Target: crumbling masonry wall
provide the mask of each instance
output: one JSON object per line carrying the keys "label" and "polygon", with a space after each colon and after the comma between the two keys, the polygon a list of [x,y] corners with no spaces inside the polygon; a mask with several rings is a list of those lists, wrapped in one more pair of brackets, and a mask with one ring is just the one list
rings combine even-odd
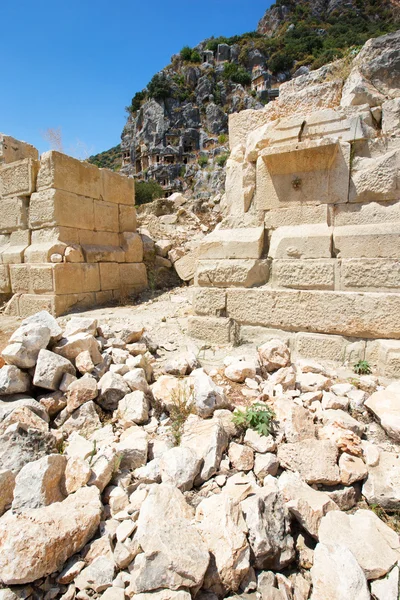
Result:
{"label": "crumbling masonry wall", "polygon": [[[282,85],[279,101],[261,111],[246,111],[230,116],[230,135],[231,155],[227,165],[226,196],[226,217],[219,228],[206,237],[201,244],[195,279],[194,316],[190,318],[189,330],[192,336],[219,344],[248,339],[263,341],[279,336],[289,343],[293,352],[305,357],[352,363],[365,358],[383,375],[400,377],[400,89],[394,85],[390,69],[378,71],[373,86],[362,76],[362,52],[343,88],[342,79],[327,78],[327,67]],[[378,53],[385,58],[385,46]]]}
{"label": "crumbling masonry wall", "polygon": [[3,300],[11,298],[5,311],[11,315],[25,316],[44,309],[57,316],[73,308],[87,308],[137,293],[147,288],[147,275],[143,259],[143,249],[140,235],[136,231],[136,214],[134,204],[134,180],[53,151],[45,152],[39,160],[38,152],[33,146],[0,134],[0,294]]}

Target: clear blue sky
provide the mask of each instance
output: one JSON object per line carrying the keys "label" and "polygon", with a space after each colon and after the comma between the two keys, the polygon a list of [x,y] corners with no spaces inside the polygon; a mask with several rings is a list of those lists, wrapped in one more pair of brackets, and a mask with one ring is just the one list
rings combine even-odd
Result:
{"label": "clear blue sky", "polygon": [[142,89],[154,74],[169,63],[170,57],[185,45],[193,46],[205,38],[212,36],[240,34],[254,29],[267,8],[272,4],[270,0],[21,0],[1,0],[0,14],[2,54],[0,72],[0,131],[32,143],[42,152],[50,147],[40,134],[49,128],[61,128],[65,152],[77,155],[100,152],[119,143],[122,129],[126,119],[125,106],[129,104],[134,93]]}

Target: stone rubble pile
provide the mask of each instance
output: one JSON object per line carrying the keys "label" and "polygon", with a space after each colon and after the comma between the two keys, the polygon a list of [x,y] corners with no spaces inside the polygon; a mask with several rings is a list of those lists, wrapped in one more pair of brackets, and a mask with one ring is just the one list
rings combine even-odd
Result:
{"label": "stone rubble pile", "polygon": [[[72,316],[64,329],[44,310],[24,320],[2,353],[5,364],[0,371],[0,600],[52,599],[157,600],[213,600],[240,595],[247,600],[398,600],[400,540],[391,512],[398,510],[400,499],[400,385],[396,381],[386,386],[375,376],[356,376],[350,382],[341,380],[334,371],[310,359],[292,362],[289,347],[277,338],[260,345],[256,357],[226,356],[224,369],[205,372],[194,353],[176,355],[161,363],[156,346],[142,329],[102,324],[91,318]],[[270,435],[239,427],[232,413],[263,402],[275,414]],[[244,402],[235,407],[238,389]]]}

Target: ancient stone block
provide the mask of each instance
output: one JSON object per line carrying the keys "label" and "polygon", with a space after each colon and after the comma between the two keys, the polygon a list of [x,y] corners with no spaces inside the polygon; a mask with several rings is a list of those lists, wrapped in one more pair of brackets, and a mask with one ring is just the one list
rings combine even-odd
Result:
{"label": "ancient stone block", "polygon": [[114,262],[118,263],[125,262],[125,251],[121,247],[117,246],[89,245],[82,245],[81,247],[85,258],[88,263]]}
{"label": "ancient stone block", "polygon": [[137,223],[136,218],[136,211],[134,206],[119,204],[119,232],[135,232]]}
{"label": "ancient stone block", "polygon": [[243,259],[257,259],[261,257],[263,251],[264,235],[264,227],[257,228],[236,229],[226,230],[221,229],[215,230],[204,238],[200,245],[199,254],[199,259],[232,259],[236,258]]}
{"label": "ancient stone block", "polygon": [[194,316],[188,318],[188,334],[193,337],[204,340],[212,344],[222,344],[237,343],[238,339],[238,327],[233,320],[226,318],[219,318]]}
{"label": "ancient stone block", "polygon": [[22,263],[24,260],[24,253],[30,243],[31,236],[30,231],[26,229],[17,231],[11,233],[9,240],[9,245],[1,252],[0,257],[0,261],[4,264],[11,264]]}
{"label": "ancient stone block", "polygon": [[121,247],[125,254],[125,262],[143,262],[143,244],[141,236],[137,233],[127,231],[120,234],[120,241]]}
{"label": "ancient stone block", "polygon": [[126,287],[141,290],[147,288],[147,274],[146,267],[144,263],[128,263],[120,265],[120,273],[121,287],[122,289]]}
{"label": "ancient stone block", "polygon": [[94,202],[91,198],[78,195],[74,193],[62,190],[54,189],[46,189],[31,195],[29,214],[29,224],[32,229],[37,229],[47,227],[60,226],[81,229],[86,229],[93,230],[95,225],[94,214]]}
{"label": "ancient stone block", "polygon": [[264,222],[266,229],[275,229],[284,226],[293,226],[307,224],[317,224],[319,223],[328,224],[328,205],[324,204],[312,206],[301,204],[289,208],[285,208],[269,210],[265,213]]}
{"label": "ancient stone block", "polygon": [[382,130],[384,134],[392,134],[400,129],[400,98],[395,98],[383,103],[382,108]]}
{"label": "ancient stone block", "polygon": [[316,334],[308,333],[297,333],[295,339],[294,343],[296,354],[304,358],[319,360],[336,361],[342,363],[347,359],[354,363],[363,358],[366,345],[364,341],[355,341],[341,336],[333,335]]}
{"label": "ancient stone block", "polygon": [[240,323],[281,328],[284,324],[285,330],[310,331],[320,333],[328,333],[368,338],[380,337],[385,338],[400,338],[400,294],[369,293],[359,294],[351,292],[274,290],[264,289],[236,289],[227,290],[227,315]]}
{"label": "ancient stone block", "polygon": [[109,202],[99,201],[94,201],[94,226],[95,230],[100,231],[119,232],[119,214],[118,205]]}
{"label": "ancient stone block", "polygon": [[103,262],[99,264],[100,274],[100,280],[101,290],[104,291],[108,290],[119,289],[120,285],[120,274],[119,265],[112,263]]}
{"label": "ancient stone block", "polygon": [[309,204],[335,204],[347,202],[348,198],[349,166],[350,162],[350,144],[329,139],[312,140],[280,146],[272,146],[263,150],[257,162],[257,178],[255,203],[255,208],[259,210],[266,210],[281,207],[289,207],[300,203]]}
{"label": "ancient stone block", "polygon": [[106,169],[102,169],[100,170],[102,181],[102,197],[104,201],[134,207],[135,201],[135,196],[134,179],[119,174]]}
{"label": "ancient stone block", "polygon": [[246,138],[249,133],[258,127],[267,124],[270,118],[267,112],[250,109],[240,112],[229,114],[229,143],[231,149],[239,145],[246,145]]}
{"label": "ancient stone block", "polygon": [[396,378],[400,377],[400,341],[387,339],[387,340],[378,339],[367,343],[367,348],[365,357],[368,362],[377,368],[380,374],[384,376]]}
{"label": "ancient stone block", "polygon": [[174,263],[174,267],[179,277],[184,281],[190,281],[194,277],[197,265],[199,252],[198,247],[192,251],[177,259]]}
{"label": "ancient stone block", "polygon": [[0,294],[7,294],[11,293],[11,288],[9,272],[9,267],[6,265],[0,265]]}
{"label": "ancient stone block", "polygon": [[82,196],[98,199],[102,197],[103,188],[102,183],[102,172],[95,166],[71,157],[54,150],[42,153],[37,182],[37,190],[39,191],[50,188],[67,191]]}
{"label": "ancient stone block", "polygon": [[239,259],[223,260],[198,260],[195,281],[196,285],[204,287],[252,287],[262,285],[268,281],[269,273],[269,262],[265,260]]}
{"label": "ancient stone block", "polygon": [[33,314],[44,310],[54,315],[56,314],[55,308],[55,304],[56,296],[52,295],[44,294],[21,294],[18,299],[18,315],[24,318],[29,316]]}
{"label": "ancient stone block", "polygon": [[345,259],[341,261],[340,278],[340,289],[346,290],[358,290],[372,291],[397,290],[399,286],[400,276],[400,263],[398,259]]}
{"label": "ancient stone block", "polygon": [[334,227],[333,232],[333,239],[334,247],[338,257],[343,258],[398,258],[400,255],[400,223],[390,223],[386,224],[375,224],[367,225]]}
{"label": "ancient stone block", "polygon": [[10,136],[4,134],[0,134],[0,164],[10,163],[29,158],[36,160],[39,158],[38,150],[28,143],[18,140]]}
{"label": "ancient stone block", "polygon": [[274,260],[272,267],[272,282],[274,286],[298,289],[322,289],[333,290],[335,286],[335,259],[325,261],[317,260]]}
{"label": "ancient stone block", "polygon": [[28,221],[28,199],[21,197],[15,197],[11,198],[0,198],[1,215],[0,230],[1,233],[10,232],[26,228]]}
{"label": "ancient stone block", "polygon": [[393,223],[400,222],[400,201],[384,203],[371,202],[367,204],[354,204],[340,205],[329,207],[331,211],[330,221],[336,227],[341,226],[377,224],[386,223]]}
{"label": "ancient stone block", "polygon": [[228,159],[226,166],[226,183],[225,185],[226,201],[230,214],[242,214],[245,212],[244,205],[243,176],[243,161]]}
{"label": "ancient stone block", "polygon": [[120,245],[119,234],[115,232],[98,231],[86,230],[79,230],[78,240],[80,245],[102,246],[117,247]]}
{"label": "ancient stone block", "polygon": [[4,197],[17,196],[28,196],[35,191],[39,162],[30,158],[27,158],[22,160],[0,166],[0,195]]}
{"label": "ancient stone block", "polygon": [[398,199],[400,187],[400,151],[396,150],[392,150],[386,154],[377,158],[370,158],[360,157],[355,159],[353,163],[349,192],[349,201],[354,202],[389,201]]}
{"label": "ancient stone block", "polygon": [[199,315],[216,316],[223,316],[226,309],[226,291],[218,288],[197,288],[194,290],[193,305],[195,313]]}
{"label": "ancient stone block", "polygon": [[72,263],[54,264],[54,289],[57,294],[69,294],[100,291],[100,280],[98,264]]}
{"label": "ancient stone block", "polygon": [[288,227],[280,227],[272,233],[269,251],[269,256],[275,259],[284,258],[304,259],[327,258],[331,258],[332,229],[324,224],[316,224],[312,225],[307,225]]}
{"label": "ancient stone block", "polygon": [[10,265],[10,270],[11,284],[13,293],[19,293],[23,292],[32,294],[37,293],[46,293],[54,291],[53,273],[54,265],[48,264],[38,265],[20,264],[18,265]]}

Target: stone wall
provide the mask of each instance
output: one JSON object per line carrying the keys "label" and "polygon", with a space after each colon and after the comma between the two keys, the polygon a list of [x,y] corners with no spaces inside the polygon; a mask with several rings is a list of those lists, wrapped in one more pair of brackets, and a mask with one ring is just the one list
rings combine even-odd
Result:
{"label": "stone wall", "polygon": [[195,337],[209,339],[211,329],[214,343],[225,343],[259,335],[262,342],[271,336],[283,336],[300,356],[337,361],[367,359],[387,375],[400,375],[400,204],[400,89],[393,84],[393,44],[400,41],[400,34],[382,37],[380,61],[370,75],[373,85],[362,76],[363,60],[368,64],[368,43],[358,57],[345,84],[329,67],[281,85],[280,99],[262,111],[244,111],[230,116],[230,136],[231,154],[227,166],[226,197],[226,216],[219,229],[207,236],[201,245],[195,280],[194,312],[189,329]]}
{"label": "stone wall", "polygon": [[37,150],[31,146],[0,134],[0,293],[3,300],[11,297],[6,309],[7,314],[26,316],[44,308],[57,316],[73,308],[85,308],[112,301],[141,291],[147,287],[147,275],[143,259],[142,237],[136,232],[136,214],[134,204],[134,181],[110,171],[102,169],[55,151],[46,152],[39,158]]}

